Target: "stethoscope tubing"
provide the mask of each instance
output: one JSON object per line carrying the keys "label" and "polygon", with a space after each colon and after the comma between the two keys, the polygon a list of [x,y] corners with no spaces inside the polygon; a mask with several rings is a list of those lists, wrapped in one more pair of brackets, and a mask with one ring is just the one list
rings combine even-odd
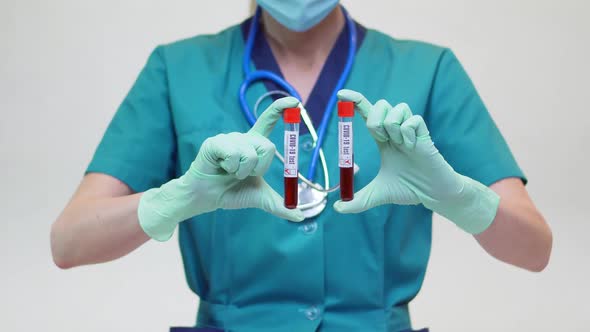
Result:
{"label": "stethoscope tubing", "polygon": [[[307,186],[321,193],[329,193],[338,190],[340,186],[339,184],[333,187],[330,187],[329,173],[327,167],[327,162],[322,148],[321,147],[319,156],[324,176],[324,187],[322,187],[308,179],[300,172],[298,172],[298,178],[302,180]],[[308,129],[313,141],[314,147],[317,142],[317,134],[310,118],[304,106],[300,102],[299,106],[301,110],[301,118]],[[285,96],[290,96],[286,92],[279,90],[274,90],[266,93],[259,97],[254,106],[254,117],[258,119],[258,108],[262,101],[267,97],[277,94]],[[277,151],[275,151],[275,155],[284,165],[284,157]]]}
{"label": "stethoscope tubing", "polygon": [[355,24],[344,7],[341,7],[346,20],[350,34],[349,37],[349,48],[345,67],[332,93],[320,124],[318,132],[318,139],[316,145],[316,147],[313,152],[308,171],[308,178],[313,181],[315,177],[315,170],[317,166],[318,157],[320,149],[323,143],[331,115],[337,101],[337,92],[342,89],[352,69],[352,64],[353,64],[356,52],[357,36]]}
{"label": "stethoscope tubing", "polygon": [[[251,22],[242,63],[245,78],[240,87],[239,92],[239,100],[243,113],[251,127],[255,124],[256,118],[248,106],[246,98],[246,90],[255,81],[266,79],[271,81],[278,85],[290,95],[300,100],[300,96],[294,88],[287,82],[275,73],[264,70],[258,70],[251,72],[250,67],[250,60],[254,41],[258,28],[258,23],[261,10],[259,6]],[[331,115],[337,101],[337,93],[343,86],[351,71],[356,51],[357,37],[355,24],[345,9],[341,7],[343,11],[349,31],[349,46],[347,60],[343,71],[337,83],[331,96],[319,126],[317,138],[309,167],[307,179],[312,184],[315,177],[315,172],[321,149],[325,136]]]}

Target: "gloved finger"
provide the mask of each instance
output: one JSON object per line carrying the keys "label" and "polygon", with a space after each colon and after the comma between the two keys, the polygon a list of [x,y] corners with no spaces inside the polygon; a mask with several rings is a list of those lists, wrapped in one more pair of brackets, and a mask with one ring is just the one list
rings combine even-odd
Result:
{"label": "gloved finger", "polygon": [[255,133],[248,135],[248,139],[256,151],[258,159],[258,163],[253,170],[250,175],[255,176],[260,176],[264,175],[270,166],[273,160],[274,154],[276,150],[275,145],[267,138]]}
{"label": "gloved finger", "polygon": [[258,162],[258,155],[254,147],[250,144],[246,143],[240,145],[240,155],[239,166],[235,173],[236,178],[240,179],[240,180],[244,179],[252,173]]}
{"label": "gloved finger", "polygon": [[347,89],[343,89],[337,92],[337,96],[339,100],[344,101],[350,101],[354,102],[355,106],[355,110],[360,114],[365,121],[366,121],[371,110],[372,106],[370,102],[360,93],[352,90]]}
{"label": "gloved finger", "polygon": [[230,174],[234,174],[238,170],[240,159],[240,152],[237,146],[229,142],[227,138],[227,134],[221,134],[208,139],[204,142],[202,147],[205,157],[212,166],[219,166],[225,171]]}
{"label": "gloved finger", "polygon": [[425,137],[429,136],[429,132],[423,119],[420,115],[414,115],[403,123],[401,126],[401,130],[404,141],[403,143],[404,147],[410,150],[414,149],[416,142],[417,137]]}
{"label": "gloved finger", "polygon": [[226,156],[226,157],[219,162],[219,166],[229,174],[235,174],[235,173],[239,167],[240,158],[240,154],[238,150],[234,150],[236,151],[226,151],[228,152]]}
{"label": "gloved finger", "polygon": [[379,100],[373,107],[368,116],[366,123],[368,129],[374,139],[380,142],[387,142],[389,139],[388,135],[384,127],[384,120],[389,111],[392,107],[387,101],[383,100]]}
{"label": "gloved finger", "polygon": [[249,134],[255,132],[265,137],[268,137],[276,124],[281,117],[284,109],[289,108],[297,107],[299,102],[296,98],[292,97],[285,97],[277,100],[272,103],[258,118],[256,122],[253,127],[249,130]]}
{"label": "gloved finger", "polygon": [[406,103],[401,103],[392,108],[388,113],[384,121],[384,126],[391,140],[397,144],[403,144],[404,140],[401,131],[401,125],[408,119],[413,115],[409,107]]}
{"label": "gloved finger", "polygon": [[336,211],[343,214],[350,213],[359,213],[380,205],[387,204],[387,196],[380,189],[383,185],[378,178],[374,179],[367,185],[355,194],[353,200],[349,201],[343,201],[339,200],[332,205]]}
{"label": "gloved finger", "polygon": [[261,193],[263,197],[262,204],[259,208],[280,218],[286,219],[295,222],[299,222],[305,219],[301,210],[297,209],[287,209],[284,205],[284,199],[265,182],[264,181],[264,185],[261,189]]}

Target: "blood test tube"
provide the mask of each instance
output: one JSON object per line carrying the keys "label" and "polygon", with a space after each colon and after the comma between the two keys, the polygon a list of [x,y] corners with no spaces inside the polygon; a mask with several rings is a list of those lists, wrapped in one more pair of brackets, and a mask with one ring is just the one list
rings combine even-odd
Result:
{"label": "blood test tube", "polygon": [[338,104],[339,130],[338,129],[339,145],[339,157],[340,179],[340,195],[342,201],[349,201],[353,199],[354,193],[353,181],[354,173],[353,135],[352,121],[354,114],[354,102],[340,101]]}
{"label": "blood test tube", "polygon": [[285,126],[284,137],[284,206],[290,209],[296,209],[298,202],[298,145],[299,137],[300,115],[300,108],[286,108],[283,113]]}

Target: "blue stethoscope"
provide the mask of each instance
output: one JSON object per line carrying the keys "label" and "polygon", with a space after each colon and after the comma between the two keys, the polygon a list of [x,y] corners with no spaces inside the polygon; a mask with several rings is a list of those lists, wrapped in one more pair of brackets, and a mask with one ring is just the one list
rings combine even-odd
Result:
{"label": "blue stethoscope", "polygon": [[[308,178],[299,173],[299,178],[304,182],[299,185],[299,203],[298,208],[301,209],[306,219],[315,216],[322,212],[327,202],[327,194],[338,189],[340,185],[330,188],[328,170],[322,147],[329,122],[337,101],[337,93],[343,86],[350,73],[356,52],[357,38],[356,26],[346,10],[341,6],[349,32],[349,43],[347,59],[344,69],[332,93],[317,132],[315,130],[309,116],[302,105],[300,104],[302,118],[307,127],[314,142],[314,148],[308,171]],[[256,114],[252,112],[247,103],[246,96],[247,89],[255,82],[261,80],[269,80],[278,85],[284,91],[272,91],[260,97],[254,109],[255,110],[262,99],[272,94],[281,94],[287,96],[292,96],[301,101],[301,98],[295,88],[277,74],[266,70],[250,71],[250,60],[258,25],[261,10],[259,6],[251,22],[242,63],[245,78],[239,89],[239,100],[241,108],[249,124],[253,126],[256,121]],[[325,182],[323,187],[313,182],[319,158],[321,160]],[[277,157],[282,161],[282,156],[276,152]],[[355,164],[355,174],[358,168]]]}

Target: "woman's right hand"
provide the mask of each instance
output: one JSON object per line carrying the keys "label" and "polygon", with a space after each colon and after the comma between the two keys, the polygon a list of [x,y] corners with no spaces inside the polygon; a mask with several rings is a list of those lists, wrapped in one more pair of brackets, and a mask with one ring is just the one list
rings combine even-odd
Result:
{"label": "woman's right hand", "polygon": [[184,175],[165,184],[159,188],[150,189],[142,195],[138,209],[139,222],[144,231],[152,238],[163,242],[171,237],[177,224],[189,218],[221,208],[226,209],[259,208],[279,217],[293,221],[301,221],[305,218],[300,210],[284,208],[283,198],[267,184],[262,177],[269,167],[274,157],[275,145],[267,138],[280,118],[284,109],[298,106],[299,101],[291,96],[277,100],[264,111],[251,130],[246,133],[237,133],[221,134],[207,139],[202,145],[196,158]]}

